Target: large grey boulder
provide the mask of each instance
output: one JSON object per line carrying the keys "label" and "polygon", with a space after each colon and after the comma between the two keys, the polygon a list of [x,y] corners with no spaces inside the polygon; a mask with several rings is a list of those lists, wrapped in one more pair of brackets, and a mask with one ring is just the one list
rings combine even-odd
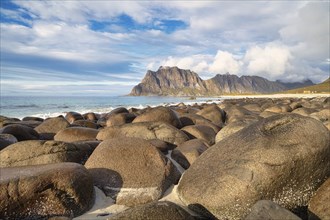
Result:
{"label": "large grey boulder", "polygon": [[81,165],[74,163],[60,163],[56,164],[19,167],[0,168],[0,219],[46,219],[53,216],[61,216],[74,217],[82,214],[92,207],[94,200],[94,191],[92,178],[86,169]]}
{"label": "large grey boulder", "polygon": [[59,141],[69,142],[82,141],[91,141],[96,140],[96,137],[98,133],[98,131],[97,129],[82,127],[70,127],[60,131],[54,136],[54,140]]}
{"label": "large grey boulder", "polygon": [[145,140],[136,138],[116,138],[103,141],[94,151],[87,161],[84,167],[88,168],[94,179],[95,185],[105,192],[106,195],[111,197],[116,200],[116,204],[121,204],[129,206],[134,206],[140,204],[144,204],[153,201],[158,200],[169,186],[177,182],[180,174],[171,162],[149,142]]}
{"label": "large grey boulder", "polygon": [[52,140],[57,132],[66,128],[70,126],[70,124],[65,118],[61,117],[54,117],[56,118],[51,118],[47,119],[34,129],[34,130],[38,132],[40,136],[40,139],[45,140]]}
{"label": "large grey boulder", "polygon": [[136,117],[133,121],[133,123],[140,122],[162,122],[170,124],[174,126],[174,127],[181,128],[182,126],[180,121],[177,115],[173,110],[168,107],[158,106],[160,107],[153,108]]}
{"label": "large grey boulder", "polygon": [[330,137],[329,132],[322,123],[314,119],[294,114],[284,114],[264,119],[247,127],[214,145],[200,156],[183,175],[178,186],[178,194],[182,201],[192,209],[205,215],[211,214],[220,219],[242,219],[248,214],[250,209],[255,202],[262,199],[273,200],[281,206],[290,210],[300,206],[306,206],[310,197],[324,179],[330,175]]}
{"label": "large grey boulder", "polygon": [[174,203],[165,201],[163,202],[155,202],[144,205],[138,206],[124,211],[111,217],[107,219],[110,220],[129,220],[127,219],[135,220],[133,219],[140,220],[194,220],[195,218],[182,208]]}
{"label": "large grey boulder", "polygon": [[96,138],[99,140],[103,140],[111,138],[123,137],[133,137],[140,138],[148,140],[154,139],[158,139],[177,145],[189,140],[188,136],[183,132],[173,126],[166,123],[160,122],[141,122],[137,123],[125,124],[124,125],[108,127],[100,130]]}
{"label": "large grey boulder", "polygon": [[24,141],[13,144],[0,151],[0,167],[5,167],[22,166],[44,164],[65,162],[69,162],[84,163],[92,152],[93,149],[87,144],[81,143],[75,143],[77,144],[54,141],[49,141],[33,140],[31,141]]}

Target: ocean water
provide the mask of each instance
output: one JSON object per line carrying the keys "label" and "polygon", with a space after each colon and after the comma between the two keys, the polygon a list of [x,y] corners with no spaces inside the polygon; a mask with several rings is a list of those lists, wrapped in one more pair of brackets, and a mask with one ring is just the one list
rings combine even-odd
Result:
{"label": "ocean water", "polygon": [[191,100],[187,97],[163,97],[155,96],[147,97],[139,96],[141,97],[121,96],[99,97],[89,97],[85,96],[79,97],[27,97],[19,96],[13,97],[11,96],[5,97],[0,96],[0,115],[8,117],[22,118],[26,116],[34,116],[43,118],[54,117],[65,114],[70,111],[75,111],[83,114],[89,112],[102,113],[106,113],[116,108],[121,107],[132,108],[130,107],[139,108],[144,108],[148,106],[152,107],[162,105],[174,105],[182,102],[188,104],[211,102],[220,102],[221,98],[213,98],[204,97]]}

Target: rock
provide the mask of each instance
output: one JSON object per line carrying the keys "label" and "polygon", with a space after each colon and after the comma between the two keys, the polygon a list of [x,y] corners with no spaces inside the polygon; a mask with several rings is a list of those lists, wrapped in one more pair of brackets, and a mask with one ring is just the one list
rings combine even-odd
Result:
{"label": "rock", "polygon": [[131,123],[135,118],[136,116],[132,113],[118,113],[116,114],[112,114],[107,117],[106,121],[106,125],[107,127],[114,126],[122,125],[127,123]]}
{"label": "rock", "polygon": [[51,118],[47,119],[34,129],[34,130],[38,132],[40,136],[40,139],[45,140],[52,140],[57,132],[66,128],[70,126],[69,122],[65,119],[62,117],[58,117],[54,118]]}
{"label": "rock", "polygon": [[91,141],[96,140],[96,137],[99,131],[96,129],[81,127],[70,127],[60,131],[54,136],[54,140],[59,141],[69,142],[82,141]]}
{"label": "rock", "polygon": [[44,164],[56,163],[65,162],[69,162],[84,163],[92,152],[92,148],[86,144],[74,144],[55,141],[47,141],[34,140],[30,141],[24,141],[13,144],[0,151],[0,167],[5,167],[22,166]]}
{"label": "rock", "polygon": [[308,116],[312,113],[317,111],[314,109],[302,107],[297,109],[296,109],[291,112],[294,113],[304,116]]}
{"label": "rock", "polygon": [[260,200],[252,206],[251,211],[245,219],[246,220],[266,220],[264,219],[271,220],[289,219],[292,220],[301,220],[301,218],[300,218],[288,210],[282,207],[271,201],[267,200]]}
{"label": "rock", "polygon": [[79,113],[77,112],[69,112],[65,115],[65,119],[71,124],[75,121],[80,120],[84,120],[83,116]]}
{"label": "rock", "polygon": [[6,168],[1,168],[0,183],[0,219],[45,219],[52,216],[62,216],[73,217],[78,216],[90,209],[94,202],[94,193],[93,182],[91,177],[85,168],[81,165],[73,163],[60,163],[56,164],[42,165],[33,166]]}
{"label": "rock", "polygon": [[0,151],[8,146],[17,142],[18,142],[18,141],[15,136],[14,136],[10,134],[0,134]]}
{"label": "rock", "polygon": [[202,153],[208,149],[208,148],[202,140],[198,139],[194,139],[185,142],[180,145],[172,151],[171,156],[171,157],[185,169],[188,169],[190,165],[194,163],[194,162]]}
{"label": "rock", "polygon": [[314,119],[290,113],[267,118],[244,128],[238,132],[212,146],[195,161],[183,175],[178,186],[178,193],[181,200],[192,209],[206,216],[210,213],[220,219],[241,219],[245,217],[254,203],[261,199],[272,200],[281,206],[290,210],[301,206],[305,206],[315,189],[319,186],[320,182],[330,174],[330,139],[329,132],[322,123]]}
{"label": "rock", "polygon": [[250,122],[251,123],[244,121],[235,121],[231,123],[230,123],[223,128],[216,134],[215,141],[217,143],[222,140],[231,135],[237,132],[252,123]]}
{"label": "rock", "polygon": [[73,126],[85,127],[94,129],[98,129],[98,125],[92,121],[88,120],[76,120],[78,121],[74,121],[72,125]]}
{"label": "rock", "polygon": [[133,121],[133,123],[140,122],[162,122],[167,123],[175,127],[180,128],[182,127],[182,125],[176,113],[168,107],[158,106],[160,107],[153,108],[142,114],[136,117]]}
{"label": "rock", "polygon": [[196,114],[199,115],[200,115],[214,123],[214,124],[219,126],[221,127],[225,121],[225,112],[216,105],[214,104],[212,104],[205,107]]}
{"label": "rock", "polygon": [[290,105],[291,109],[294,110],[302,107],[302,105],[300,101],[298,102],[292,102]]}
{"label": "rock", "polygon": [[177,145],[171,144],[170,143],[157,139],[152,139],[147,141],[151,142],[150,143],[163,153],[166,154],[167,154],[169,150],[173,150],[176,146]]}
{"label": "rock", "polygon": [[330,109],[322,109],[322,110],[310,114],[310,117],[312,117],[318,120],[323,122],[328,121],[330,121]]}
{"label": "rock", "polygon": [[267,118],[273,116],[281,114],[282,113],[268,112],[270,111],[265,111],[259,114],[259,116],[263,118]]}
{"label": "rock", "polygon": [[178,171],[170,161],[152,145],[146,140],[135,138],[116,138],[103,141],[94,151],[87,161],[84,167],[88,168],[94,179],[95,185],[103,191],[106,195],[111,197],[116,200],[116,204],[130,206],[134,206],[140,204],[144,204],[153,201],[158,200],[170,185],[177,182],[179,177]]}
{"label": "rock", "polygon": [[330,219],[330,178],[328,178],[321,186],[316,192],[314,196],[310,200],[308,205],[309,219]]}
{"label": "rock", "polygon": [[161,201],[163,202],[155,202],[144,205],[138,206],[124,211],[111,217],[107,219],[110,220],[126,220],[130,219],[153,220],[189,220],[194,220],[195,218],[182,208],[174,203],[166,201]]}
{"label": "rock", "polygon": [[191,125],[203,125],[211,127],[214,131],[216,134],[220,129],[221,127],[216,125],[207,119],[202,116],[194,114],[185,114],[180,117],[181,124],[182,122],[183,127]]}
{"label": "rock", "polygon": [[31,140],[35,140],[39,139],[39,135],[36,131],[31,128],[27,126],[21,125],[15,124],[17,125],[12,124],[14,125],[8,125],[0,129],[0,134],[10,134],[14,136],[15,136],[18,141]]}
{"label": "rock", "polygon": [[88,113],[83,114],[83,118],[85,118],[85,119],[90,121],[95,122],[98,120],[99,117],[100,116],[92,112],[90,112]]}
{"label": "rock", "polygon": [[37,117],[25,117],[21,120],[24,121],[37,121],[42,122],[45,120],[43,118]]}
{"label": "rock", "polygon": [[324,127],[327,127],[330,132],[330,121],[326,121],[322,123],[326,126]]}
{"label": "rock", "polygon": [[122,107],[117,107],[119,108],[113,109],[110,113],[110,114],[114,114],[125,113],[129,113],[129,112],[126,108]]}
{"label": "rock", "polygon": [[187,134],[189,138],[193,139],[194,138],[200,139],[204,141],[210,146],[214,144],[215,142],[215,138],[216,134],[212,128],[204,125],[190,125],[192,126],[187,126],[181,129],[183,131]]}
{"label": "rock", "polygon": [[246,104],[242,106],[242,107],[251,112],[255,112],[257,113],[261,112],[261,108],[259,104],[255,103],[248,103],[250,104]]}
{"label": "rock", "polygon": [[105,128],[100,130],[96,138],[99,140],[104,140],[109,138],[126,137],[133,137],[145,139],[145,140],[158,139],[177,145],[189,140],[186,134],[178,129],[168,124],[160,122],[140,122],[138,123],[126,124],[119,126],[114,126]]}
{"label": "rock", "polygon": [[248,115],[251,115],[252,113],[244,108],[239,106],[231,106],[224,109],[224,110],[226,113],[226,122],[229,123],[233,122],[240,119],[240,118],[244,117]]}

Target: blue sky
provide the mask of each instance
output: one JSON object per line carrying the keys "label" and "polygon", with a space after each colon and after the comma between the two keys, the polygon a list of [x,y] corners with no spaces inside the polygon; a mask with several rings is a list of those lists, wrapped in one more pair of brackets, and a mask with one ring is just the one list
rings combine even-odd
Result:
{"label": "blue sky", "polygon": [[97,1],[20,1],[1,0],[1,95],[115,95],[128,94],[134,85],[139,83],[148,69],[156,70],[161,66],[175,66],[196,71],[204,80],[217,74],[258,75],[272,80],[295,81],[310,79],[317,83],[324,80],[329,76],[330,57],[329,52],[329,1]]}

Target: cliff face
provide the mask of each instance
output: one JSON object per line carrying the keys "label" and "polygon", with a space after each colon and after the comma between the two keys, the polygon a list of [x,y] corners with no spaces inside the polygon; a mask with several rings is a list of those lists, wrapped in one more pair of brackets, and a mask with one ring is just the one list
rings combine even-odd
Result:
{"label": "cliff face", "polygon": [[134,96],[162,95],[179,96],[209,96],[227,94],[234,94],[249,93],[253,94],[264,93],[269,93],[283,91],[289,89],[292,85],[299,87],[300,84],[308,83],[312,83],[311,81],[300,83],[283,83],[279,81],[274,82],[258,76],[243,76],[239,77],[235,75],[226,74],[222,75],[219,74],[212,78],[207,80],[202,80],[196,73],[189,70],[185,70],[174,67],[161,67],[155,72],[149,70],[140,84],[134,87],[129,95]]}

